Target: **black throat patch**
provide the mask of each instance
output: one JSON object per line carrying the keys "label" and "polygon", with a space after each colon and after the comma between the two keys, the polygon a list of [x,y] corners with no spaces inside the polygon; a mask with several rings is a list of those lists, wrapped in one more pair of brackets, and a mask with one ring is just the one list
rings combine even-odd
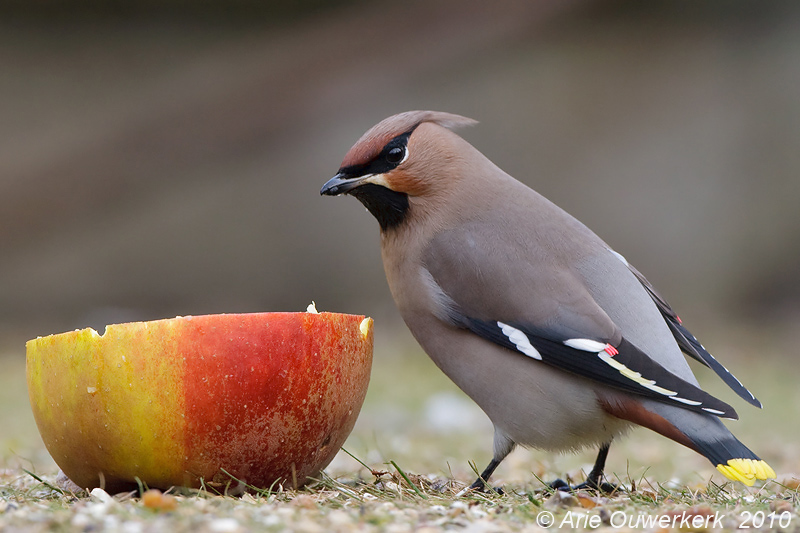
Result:
{"label": "black throat patch", "polygon": [[386,231],[399,225],[405,220],[410,206],[407,194],[394,191],[382,186],[369,183],[367,183],[347,192],[351,195],[357,198],[378,221],[382,231]]}

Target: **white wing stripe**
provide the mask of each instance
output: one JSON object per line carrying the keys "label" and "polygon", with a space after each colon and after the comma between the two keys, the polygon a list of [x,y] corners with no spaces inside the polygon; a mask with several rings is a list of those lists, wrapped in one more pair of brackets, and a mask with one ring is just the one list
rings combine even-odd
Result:
{"label": "white wing stripe", "polygon": [[683,398],[676,396],[671,396],[671,399],[685,404],[694,406],[701,405],[702,402],[695,401]]}
{"label": "white wing stripe", "polygon": [[[700,406],[702,402],[680,397],[677,392],[658,386],[654,380],[645,378],[638,372],[632,370],[614,358],[612,354],[606,351],[608,344],[590,339],[577,338],[563,341],[564,345],[577,350],[594,353],[604,362],[625,377],[652,391],[681,403],[692,406]],[[541,354],[533,346],[525,333],[514,327],[498,321],[497,325],[505,336],[515,345],[518,351],[535,359],[542,360]],[[723,412],[704,407],[702,409],[712,414],[724,414]]]}
{"label": "white wing stripe", "polygon": [[537,360],[542,360],[540,353],[533,347],[525,333],[509,325],[498,321],[497,325],[505,336],[513,343],[520,352]]}
{"label": "white wing stripe", "polygon": [[565,345],[575,349],[596,353],[605,350],[606,344],[598,341],[582,338],[578,338],[574,339],[569,339],[563,342]]}

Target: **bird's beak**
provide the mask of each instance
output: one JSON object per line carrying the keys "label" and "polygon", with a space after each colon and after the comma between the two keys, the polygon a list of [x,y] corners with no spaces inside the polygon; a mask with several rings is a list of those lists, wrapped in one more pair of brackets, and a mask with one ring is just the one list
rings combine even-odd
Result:
{"label": "bird's beak", "polygon": [[351,177],[344,173],[340,172],[324,184],[320,192],[321,195],[325,195],[334,196],[347,193],[352,190],[365,183],[370,181],[373,176],[372,174],[356,177]]}
{"label": "bird's beak", "polygon": [[325,183],[320,191],[320,195],[325,195],[334,196],[345,193],[358,185],[360,180],[346,177],[348,176],[340,172]]}

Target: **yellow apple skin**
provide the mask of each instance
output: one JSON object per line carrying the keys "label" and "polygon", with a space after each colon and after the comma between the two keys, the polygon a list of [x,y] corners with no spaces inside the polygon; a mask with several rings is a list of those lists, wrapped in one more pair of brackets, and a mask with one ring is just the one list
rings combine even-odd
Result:
{"label": "yellow apple skin", "polygon": [[39,338],[27,342],[27,381],[33,413],[44,442],[59,467],[79,486],[117,491],[137,487],[137,479],[151,487],[163,488],[232,482],[232,477],[258,487],[302,485],[330,462],[352,430],[366,393],[371,368],[373,340],[372,320],[361,316],[330,313],[256,313],[197,316],[108,326],[102,337],[91,328]]}

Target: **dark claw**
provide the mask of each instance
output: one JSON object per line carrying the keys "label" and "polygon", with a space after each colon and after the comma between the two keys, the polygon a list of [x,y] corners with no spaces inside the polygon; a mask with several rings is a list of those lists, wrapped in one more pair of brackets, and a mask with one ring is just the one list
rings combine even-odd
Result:
{"label": "dark claw", "polygon": [[624,490],[618,485],[607,482],[595,483],[589,483],[588,481],[574,487],[577,490],[585,490],[594,491],[603,494],[612,494]]}
{"label": "dark claw", "polygon": [[505,494],[503,487],[490,487],[482,478],[478,478],[468,489],[483,493],[490,492],[494,492],[501,496]]}
{"label": "dark claw", "polygon": [[603,494],[612,494],[621,490],[621,487],[607,482],[602,481],[603,477],[603,472],[609,448],[609,444],[604,444],[600,449],[593,468],[584,482],[575,486],[571,486],[565,481],[558,479],[548,484],[548,487],[553,490],[557,490],[567,492],[575,492],[581,490],[586,490]]}
{"label": "dark claw", "polygon": [[548,487],[553,490],[557,490],[567,492],[571,492],[573,489],[568,483],[563,480],[559,478],[547,484]]}
{"label": "dark claw", "polygon": [[584,482],[577,485],[573,486],[560,479],[556,479],[556,480],[546,485],[551,489],[566,492],[575,492],[583,490],[605,494],[612,494],[621,490],[621,488],[617,485],[606,482],[602,482],[598,483],[596,480],[588,479]]}

